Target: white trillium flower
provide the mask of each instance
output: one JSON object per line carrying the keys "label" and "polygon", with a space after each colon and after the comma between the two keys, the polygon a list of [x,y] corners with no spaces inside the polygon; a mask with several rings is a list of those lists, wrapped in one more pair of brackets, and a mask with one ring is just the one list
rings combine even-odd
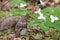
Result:
{"label": "white trillium flower", "polygon": [[35,14],[42,12],[41,11],[40,7],[36,12],[35,10]]}
{"label": "white trillium flower", "polygon": [[43,16],[44,15],[40,13],[40,16],[37,18],[40,19],[46,20],[47,19]]}
{"label": "white trillium flower", "polygon": [[20,7],[24,7],[28,5],[27,4],[21,3],[20,2]]}
{"label": "white trillium flower", "polygon": [[45,3],[41,0],[40,1],[41,5],[45,6]]}
{"label": "white trillium flower", "polygon": [[57,17],[52,16],[54,15],[50,15],[51,20],[52,24],[55,20],[59,20],[59,18]]}
{"label": "white trillium flower", "polygon": [[46,19],[43,15],[43,13],[41,13],[41,9],[39,8],[36,12],[35,10],[35,14],[39,14],[40,16],[37,18],[40,19],[46,20]]}

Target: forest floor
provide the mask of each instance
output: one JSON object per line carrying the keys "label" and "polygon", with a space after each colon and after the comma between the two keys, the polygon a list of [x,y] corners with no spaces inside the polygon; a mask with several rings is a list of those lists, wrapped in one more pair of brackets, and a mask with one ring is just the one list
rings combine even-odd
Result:
{"label": "forest floor", "polygon": [[[10,29],[6,30],[0,32],[0,40],[60,40],[60,31],[56,30],[52,27],[50,27],[47,31],[43,30],[40,28],[39,29],[39,25],[32,27],[31,28],[28,24],[27,27],[27,28],[22,29],[21,34],[20,32],[21,36],[19,34],[19,37],[16,37],[17,33],[16,35],[14,31],[11,31],[14,29]],[[42,10],[51,6],[55,7],[60,6],[60,2],[57,0],[49,1],[51,0],[47,1],[49,0],[42,1],[44,2],[42,3],[38,0],[25,0],[25,2],[29,4],[29,5],[22,8],[22,9],[27,10],[31,10],[31,12],[28,12],[30,13],[26,15],[27,19],[31,18],[31,16],[28,15],[30,14],[34,14],[34,12],[40,8],[42,9],[40,10]],[[9,16],[7,15],[12,16],[13,15],[14,16],[17,14],[13,14],[15,15],[11,14],[9,14],[10,10],[14,8],[15,9],[19,9],[20,5],[19,4],[15,6],[10,7],[12,6],[9,5],[9,1],[7,4],[3,4],[6,3],[8,0],[6,1],[2,0],[4,1],[1,1],[0,7],[1,6],[0,11],[0,19],[3,19],[3,17],[4,17],[8,18],[5,16]],[[3,25],[5,24],[1,24],[1,23],[5,23],[3,22],[5,21],[2,22],[0,22],[1,26],[2,25]],[[4,20],[6,20],[6,22],[9,21],[5,19]],[[2,4],[3,5],[1,5],[1,4]],[[13,13],[14,13],[14,12],[13,11]],[[19,14],[18,15],[19,17]],[[59,17],[60,17],[60,16],[59,15]],[[32,19],[33,19],[34,18],[32,18]],[[1,28],[0,27],[0,29],[1,29]],[[25,34],[25,35],[24,36],[24,34]],[[3,2],[4,2],[4,3],[3,3]]]}

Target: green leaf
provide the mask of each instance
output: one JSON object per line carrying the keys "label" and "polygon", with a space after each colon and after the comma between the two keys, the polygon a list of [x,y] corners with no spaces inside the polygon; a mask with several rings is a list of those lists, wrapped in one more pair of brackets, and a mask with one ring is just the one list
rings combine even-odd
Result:
{"label": "green leaf", "polygon": [[16,4],[25,3],[27,3],[23,0],[11,0],[10,4],[11,6],[15,6]]}

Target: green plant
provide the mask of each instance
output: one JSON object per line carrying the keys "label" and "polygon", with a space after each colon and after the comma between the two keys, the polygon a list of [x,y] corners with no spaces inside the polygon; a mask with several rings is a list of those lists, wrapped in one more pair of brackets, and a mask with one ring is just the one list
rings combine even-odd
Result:
{"label": "green plant", "polygon": [[[58,7],[54,7],[52,6],[47,8],[46,8],[40,11],[44,14],[45,18],[46,16],[46,21],[42,20],[40,20],[36,17],[40,16],[37,14],[30,14],[31,18],[32,17],[34,18],[30,20],[30,18],[28,21],[30,25],[30,26],[34,26],[39,25],[42,30],[48,30],[50,26],[51,27],[55,28],[55,30],[59,30],[60,31],[60,10],[59,12],[60,8],[58,5]],[[53,15],[58,17],[59,19],[59,20],[54,22],[55,23],[51,23],[50,15]]]}
{"label": "green plant", "polygon": [[20,15],[24,15],[24,16],[28,14],[28,13],[32,11],[28,10],[25,10],[18,8],[20,9],[12,9],[10,10],[10,14],[13,14],[15,16]]}
{"label": "green plant", "polygon": [[[20,8],[19,9],[11,9],[10,12],[12,14],[16,16],[16,15],[27,15],[28,14],[32,17],[31,19],[27,19],[27,21],[30,26],[33,26],[33,27],[37,25],[39,25],[40,28],[41,28],[42,30],[48,30],[49,29],[49,27],[54,27],[55,29],[60,31],[60,7],[58,6],[57,7],[53,7],[53,6],[44,9],[40,11],[44,14],[45,17],[46,17],[46,21],[43,20],[40,20],[37,18],[39,15],[38,14],[29,14],[31,11],[28,10],[25,10]],[[10,3],[13,6],[17,4],[20,4],[20,3],[27,3],[24,0],[18,0],[18,1],[14,0]],[[53,15],[59,17],[59,20],[54,22],[54,23],[51,23],[50,15]],[[32,19],[32,18],[34,18]]]}
{"label": "green plant", "polygon": [[27,3],[23,1],[25,0],[17,0],[19,1],[15,0],[11,0],[10,5],[13,6],[14,6],[21,3]]}

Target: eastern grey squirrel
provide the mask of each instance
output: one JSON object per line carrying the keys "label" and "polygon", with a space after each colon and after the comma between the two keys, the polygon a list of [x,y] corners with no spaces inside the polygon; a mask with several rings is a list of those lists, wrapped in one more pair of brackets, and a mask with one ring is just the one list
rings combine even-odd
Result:
{"label": "eastern grey squirrel", "polygon": [[2,18],[1,22],[0,23],[0,31],[5,30],[7,30],[13,27],[16,35],[19,35],[19,33],[22,29],[27,27],[26,18],[25,16],[20,16],[14,17],[16,16],[9,16],[11,17]]}

